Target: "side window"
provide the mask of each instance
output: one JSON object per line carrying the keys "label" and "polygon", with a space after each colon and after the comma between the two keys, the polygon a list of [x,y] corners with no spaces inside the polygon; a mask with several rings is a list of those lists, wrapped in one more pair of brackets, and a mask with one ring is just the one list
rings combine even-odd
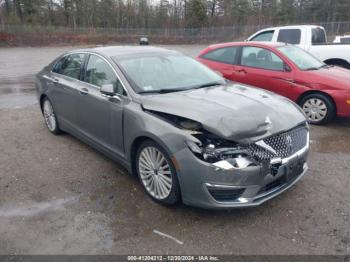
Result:
{"label": "side window", "polygon": [[239,47],[227,47],[223,48],[220,48],[209,52],[203,55],[202,58],[219,62],[224,63],[231,64],[235,64],[235,60],[238,48]]}
{"label": "side window", "polygon": [[268,50],[263,48],[253,47],[245,47],[243,48],[241,64],[244,66],[259,68],[270,70],[281,71],[285,70],[284,69],[284,62],[276,55],[272,52]]}
{"label": "side window", "polygon": [[81,66],[83,65],[85,55],[83,54],[73,54],[64,57],[56,63],[53,69],[53,72],[67,76],[77,79],[80,79]]}
{"label": "side window", "polygon": [[99,87],[106,84],[113,84],[115,92],[122,95],[126,95],[125,91],[121,83],[113,71],[110,66],[106,61],[99,57],[91,54],[86,68],[85,77],[85,82],[86,82]]}
{"label": "side window", "polygon": [[344,37],[340,39],[340,41],[341,43],[350,44],[350,37]]}
{"label": "side window", "polygon": [[278,38],[277,41],[279,42],[293,44],[300,44],[301,36],[301,30],[299,29],[281,29],[279,32]]}
{"label": "side window", "polygon": [[326,43],[326,36],[325,31],[321,28],[316,28],[312,29],[312,44],[322,44]]}
{"label": "side window", "polygon": [[274,32],[273,30],[271,31],[266,31],[261,33],[257,35],[249,41],[265,41],[269,42],[272,41],[273,36]]}

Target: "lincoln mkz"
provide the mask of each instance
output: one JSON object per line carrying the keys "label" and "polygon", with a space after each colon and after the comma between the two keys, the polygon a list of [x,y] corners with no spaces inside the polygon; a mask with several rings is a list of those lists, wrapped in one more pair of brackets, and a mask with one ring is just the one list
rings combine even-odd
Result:
{"label": "lincoln mkz", "polygon": [[137,175],[146,193],[157,202],[170,205],[180,201],[186,204],[206,208],[224,208],[256,206],[276,196],[294,185],[307,171],[307,156],[309,148],[309,129],[305,116],[300,108],[288,99],[264,90],[229,82],[210,69],[193,59],[174,51],[152,47],[102,47],[72,51],[61,56],[36,75],[36,88],[45,122],[49,131],[55,135],[63,131],[71,134],[123,165],[131,173]]}

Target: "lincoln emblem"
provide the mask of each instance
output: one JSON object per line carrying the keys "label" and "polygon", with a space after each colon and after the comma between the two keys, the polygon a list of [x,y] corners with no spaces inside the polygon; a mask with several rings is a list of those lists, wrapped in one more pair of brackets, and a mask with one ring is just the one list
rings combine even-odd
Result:
{"label": "lincoln emblem", "polygon": [[286,144],[288,153],[291,154],[293,149],[293,145],[291,136],[289,134],[286,138]]}

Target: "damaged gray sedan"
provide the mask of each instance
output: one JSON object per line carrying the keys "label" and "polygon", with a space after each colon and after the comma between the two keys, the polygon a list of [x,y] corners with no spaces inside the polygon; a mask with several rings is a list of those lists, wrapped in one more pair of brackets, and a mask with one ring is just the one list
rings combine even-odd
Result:
{"label": "damaged gray sedan", "polygon": [[309,148],[309,127],[301,110],[292,102],[280,96],[258,89],[239,84],[225,82],[223,78],[195,60],[174,51],[150,47],[101,47],[74,51],[64,54],[42,70],[36,77],[36,87],[39,101],[48,130],[55,134],[65,131],[77,137],[113,159],[124,165],[129,172],[137,175],[146,193],[157,202],[170,205],[182,200],[186,204],[207,208],[223,208],[256,206],[278,195],[296,183],[307,171],[307,156]]}

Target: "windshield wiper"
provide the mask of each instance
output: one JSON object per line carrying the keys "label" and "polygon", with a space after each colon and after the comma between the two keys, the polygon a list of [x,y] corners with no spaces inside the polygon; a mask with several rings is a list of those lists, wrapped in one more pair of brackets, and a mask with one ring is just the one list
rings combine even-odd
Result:
{"label": "windshield wiper", "polygon": [[318,70],[321,68],[319,67],[311,67],[304,70],[308,71]]}
{"label": "windshield wiper", "polygon": [[188,89],[180,88],[174,88],[172,89],[163,89],[153,90],[149,90],[138,92],[138,94],[162,94],[175,92],[184,91]]}
{"label": "windshield wiper", "polygon": [[207,87],[223,85],[223,83],[219,82],[215,81],[217,82],[211,82],[203,84],[198,86],[187,88],[179,88],[165,89],[151,90],[147,90],[139,92],[137,93],[140,94],[162,94],[176,92],[184,91],[189,90],[198,89]]}
{"label": "windshield wiper", "polygon": [[211,82],[200,85],[193,88],[194,89],[207,88],[205,87],[219,86],[224,84],[220,82],[215,81],[217,82]]}
{"label": "windshield wiper", "polygon": [[322,65],[319,67],[311,67],[306,69],[306,71],[317,70],[324,68],[328,68],[332,66],[325,64],[323,65]]}

